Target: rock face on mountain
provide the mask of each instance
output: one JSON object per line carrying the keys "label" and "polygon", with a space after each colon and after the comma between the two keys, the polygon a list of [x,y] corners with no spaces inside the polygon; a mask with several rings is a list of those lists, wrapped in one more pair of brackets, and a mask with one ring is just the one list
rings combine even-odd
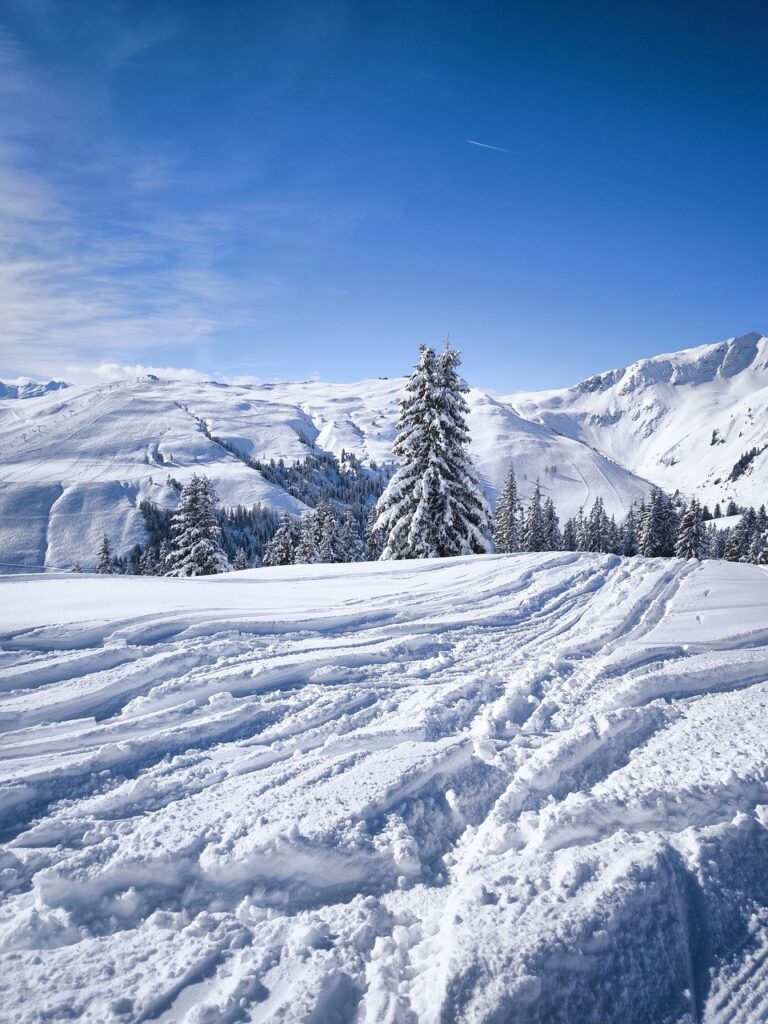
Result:
{"label": "rock face on mountain", "polygon": [[[301,512],[303,505],[248,464],[248,459],[295,461],[317,451],[353,453],[366,464],[390,462],[404,378],[367,380],[349,385],[312,382],[230,386],[214,382],[194,383],[147,378],[74,388],[23,402],[0,401],[0,559],[4,572],[26,566],[69,567],[76,559],[89,566],[105,532],[118,552],[144,540],[144,524],[137,505],[143,497],[168,506],[179,496],[167,478],[184,483],[195,471],[210,476],[224,505],[263,503],[273,508]],[[474,458],[484,489],[492,502],[513,457],[523,499],[529,496],[538,478],[545,494],[553,496],[562,515],[568,515],[602,495],[609,512],[619,516],[649,491],[650,485],[579,441],[555,433],[546,426],[523,418],[509,405],[473,388],[468,395]]]}
{"label": "rock face on mountain", "polygon": [[635,362],[628,367],[601,373],[567,389],[509,395],[505,400],[523,416],[591,446],[627,468],[669,491],[679,489],[711,504],[733,498],[739,503],[759,505],[768,499],[768,338],[755,331],[740,337]]}

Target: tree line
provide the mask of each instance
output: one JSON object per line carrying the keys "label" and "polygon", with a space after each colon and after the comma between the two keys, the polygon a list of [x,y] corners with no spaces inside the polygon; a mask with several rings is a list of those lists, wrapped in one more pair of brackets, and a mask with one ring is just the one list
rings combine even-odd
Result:
{"label": "tree line", "polygon": [[[765,507],[743,509],[737,526],[717,529],[709,510],[695,499],[667,495],[657,488],[620,521],[608,515],[602,498],[563,522],[552,498],[544,495],[538,481],[528,503],[520,501],[513,464],[509,468],[492,517],[469,456],[467,385],[459,375],[460,353],[446,346],[442,353],[421,345],[418,362],[407,383],[400,408],[394,451],[399,463],[396,471],[366,471],[352,455],[341,460],[317,456],[287,468],[283,462],[258,464],[264,475],[314,506],[299,518],[255,507],[222,512],[209,479],[195,475],[182,489],[178,508],[172,513],[141,503],[150,539],[144,547],[137,545],[126,562],[114,559],[107,536],[98,555],[97,572],[121,571],[182,576],[203,575],[260,564],[268,566],[352,561],[446,557],[451,555],[572,550],[648,557],[715,558],[768,564],[768,518]],[[726,513],[737,511],[732,502]]]}

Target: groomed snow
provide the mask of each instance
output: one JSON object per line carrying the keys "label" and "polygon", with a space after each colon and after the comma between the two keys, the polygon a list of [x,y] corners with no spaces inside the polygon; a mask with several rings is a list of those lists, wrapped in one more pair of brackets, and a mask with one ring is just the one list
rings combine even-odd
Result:
{"label": "groomed snow", "polygon": [[3,617],[0,657],[1,779],[0,1018],[19,1024],[66,1021],[195,1024],[246,1021],[448,1024],[453,1021],[630,1024],[745,1024],[768,1019],[768,572],[753,566],[558,553],[402,563],[263,569],[201,580],[21,576],[0,580]]}

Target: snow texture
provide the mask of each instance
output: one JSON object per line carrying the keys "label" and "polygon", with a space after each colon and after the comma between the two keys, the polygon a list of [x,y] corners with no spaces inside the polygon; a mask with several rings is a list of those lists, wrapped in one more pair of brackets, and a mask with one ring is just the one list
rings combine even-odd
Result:
{"label": "snow texture", "polygon": [[750,1024],[768,1019],[768,573],[749,565],[556,553],[351,565],[286,566],[190,580],[111,576],[7,577],[1,581],[0,724],[3,731],[0,800],[0,1017],[16,1024],[47,1022],[281,1022],[551,1024]]}

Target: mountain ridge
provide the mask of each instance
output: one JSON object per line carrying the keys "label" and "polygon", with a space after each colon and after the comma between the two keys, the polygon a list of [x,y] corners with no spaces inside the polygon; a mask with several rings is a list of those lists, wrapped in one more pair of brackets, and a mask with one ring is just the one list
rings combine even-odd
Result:
{"label": "mountain ridge", "polygon": [[[515,392],[502,397],[521,415],[590,446],[666,490],[695,495],[710,503],[734,500],[740,504],[760,504],[768,498],[768,458],[761,455],[768,443],[768,338],[756,330],[715,343],[690,348],[645,359],[592,376],[568,388],[531,392]],[[741,473],[739,462],[755,448],[759,450]]]}

